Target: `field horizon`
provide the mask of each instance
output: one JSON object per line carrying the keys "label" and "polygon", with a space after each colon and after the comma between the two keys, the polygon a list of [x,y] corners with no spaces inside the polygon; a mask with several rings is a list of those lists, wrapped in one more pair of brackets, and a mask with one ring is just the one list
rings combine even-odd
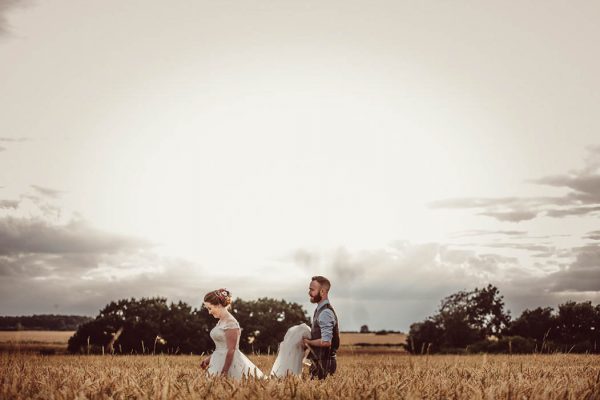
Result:
{"label": "field horizon", "polygon": [[[0,331],[0,352],[39,352],[46,355],[53,354],[66,354],[68,340],[76,331],[50,331],[24,330],[22,331]],[[340,352],[361,353],[375,351],[373,348],[377,347],[379,353],[393,353],[404,352],[401,346],[406,340],[406,335],[402,333],[392,333],[380,334],[374,333],[340,332],[341,345]]]}

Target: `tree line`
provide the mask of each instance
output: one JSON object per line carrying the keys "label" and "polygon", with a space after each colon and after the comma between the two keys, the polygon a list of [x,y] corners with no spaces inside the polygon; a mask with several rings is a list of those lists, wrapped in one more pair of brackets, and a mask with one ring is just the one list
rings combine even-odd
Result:
{"label": "tree line", "polygon": [[518,318],[512,320],[509,312],[504,309],[503,297],[495,286],[489,285],[484,288],[458,292],[443,299],[436,314],[422,321],[411,325],[405,348],[413,354],[438,353],[476,353],[480,352],[495,353],[569,352],[586,353],[600,353],[600,305],[593,306],[590,301],[580,302],[568,301],[558,306],[558,311],[549,306],[524,310]]}
{"label": "tree line", "polygon": [[93,318],[87,316],[67,315],[41,314],[43,315],[21,316],[0,316],[0,330],[6,331],[27,330],[43,330],[66,331],[72,331],[77,329],[82,324],[91,320]]}
{"label": "tree line", "polygon": [[[215,347],[208,333],[217,322],[206,310],[193,308],[184,302],[170,303],[163,297],[138,299],[130,298],[111,302],[103,308],[95,319],[81,325],[68,341],[68,350],[72,353],[151,354],[161,353],[174,354],[199,354],[208,352]],[[283,300],[261,298],[250,302],[238,298],[233,302],[231,311],[242,327],[240,342],[240,349],[245,352],[276,352],[279,344],[289,327],[302,323],[310,323],[301,305]]]}
{"label": "tree line", "polygon": [[[490,353],[573,352],[600,353],[600,305],[593,306],[591,302],[567,301],[556,308],[544,307],[524,310],[517,319],[511,318],[497,287],[489,285],[484,288],[458,292],[444,298],[435,314],[422,321],[411,325],[405,346],[406,350],[414,354],[437,353],[467,353],[486,352]],[[162,297],[136,299],[132,298],[110,302],[93,318],[79,316],[39,315],[20,317],[0,317],[0,330],[38,329],[43,330],[77,330],[69,340],[68,350],[73,353],[145,354],[150,353],[199,354],[211,351],[214,347],[209,333],[217,321],[203,309],[196,309],[183,302],[169,303]],[[250,302],[238,298],[233,302],[231,311],[242,327],[240,345],[241,351],[265,353],[276,351],[288,328],[299,323],[311,323],[300,304],[269,298],[261,298]],[[365,324],[360,331],[369,332]]]}

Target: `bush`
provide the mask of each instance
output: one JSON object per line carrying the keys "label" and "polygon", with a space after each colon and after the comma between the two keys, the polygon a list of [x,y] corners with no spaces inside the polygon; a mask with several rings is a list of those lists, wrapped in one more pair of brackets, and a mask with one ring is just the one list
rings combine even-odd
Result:
{"label": "bush", "polygon": [[523,354],[534,353],[538,347],[536,341],[533,339],[527,338],[520,336],[512,336],[508,337],[504,337],[495,341],[486,339],[467,346],[467,353],[504,353]]}

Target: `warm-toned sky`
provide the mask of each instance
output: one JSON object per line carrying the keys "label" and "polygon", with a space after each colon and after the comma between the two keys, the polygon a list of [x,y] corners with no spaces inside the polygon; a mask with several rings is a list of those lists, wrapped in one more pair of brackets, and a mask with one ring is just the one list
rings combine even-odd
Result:
{"label": "warm-toned sky", "polygon": [[492,283],[498,286],[514,316],[525,308],[556,305],[569,299],[600,301],[600,58],[600,3],[593,1],[412,2],[408,1],[14,1],[0,0],[0,314],[71,313],[94,315],[108,301],[119,298],[160,295],[199,306],[205,291],[225,286],[244,300],[267,296],[302,302],[311,311],[306,294],[310,276],[323,273],[333,281],[331,296],[344,328],[403,329],[433,313],[443,295]]}

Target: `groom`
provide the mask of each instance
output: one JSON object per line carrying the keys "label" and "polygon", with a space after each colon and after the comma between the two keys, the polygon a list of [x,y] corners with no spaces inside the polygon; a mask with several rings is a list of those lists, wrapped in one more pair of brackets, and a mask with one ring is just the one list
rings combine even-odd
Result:
{"label": "groom", "polygon": [[316,303],[317,305],[312,322],[311,335],[311,339],[304,339],[305,346],[310,346],[311,350],[309,357],[312,361],[310,372],[312,378],[324,379],[327,376],[335,373],[337,367],[336,354],[340,342],[338,320],[335,312],[328,299],[328,295],[331,285],[330,281],[326,278],[322,276],[313,276],[309,286],[309,295],[311,303]]}

